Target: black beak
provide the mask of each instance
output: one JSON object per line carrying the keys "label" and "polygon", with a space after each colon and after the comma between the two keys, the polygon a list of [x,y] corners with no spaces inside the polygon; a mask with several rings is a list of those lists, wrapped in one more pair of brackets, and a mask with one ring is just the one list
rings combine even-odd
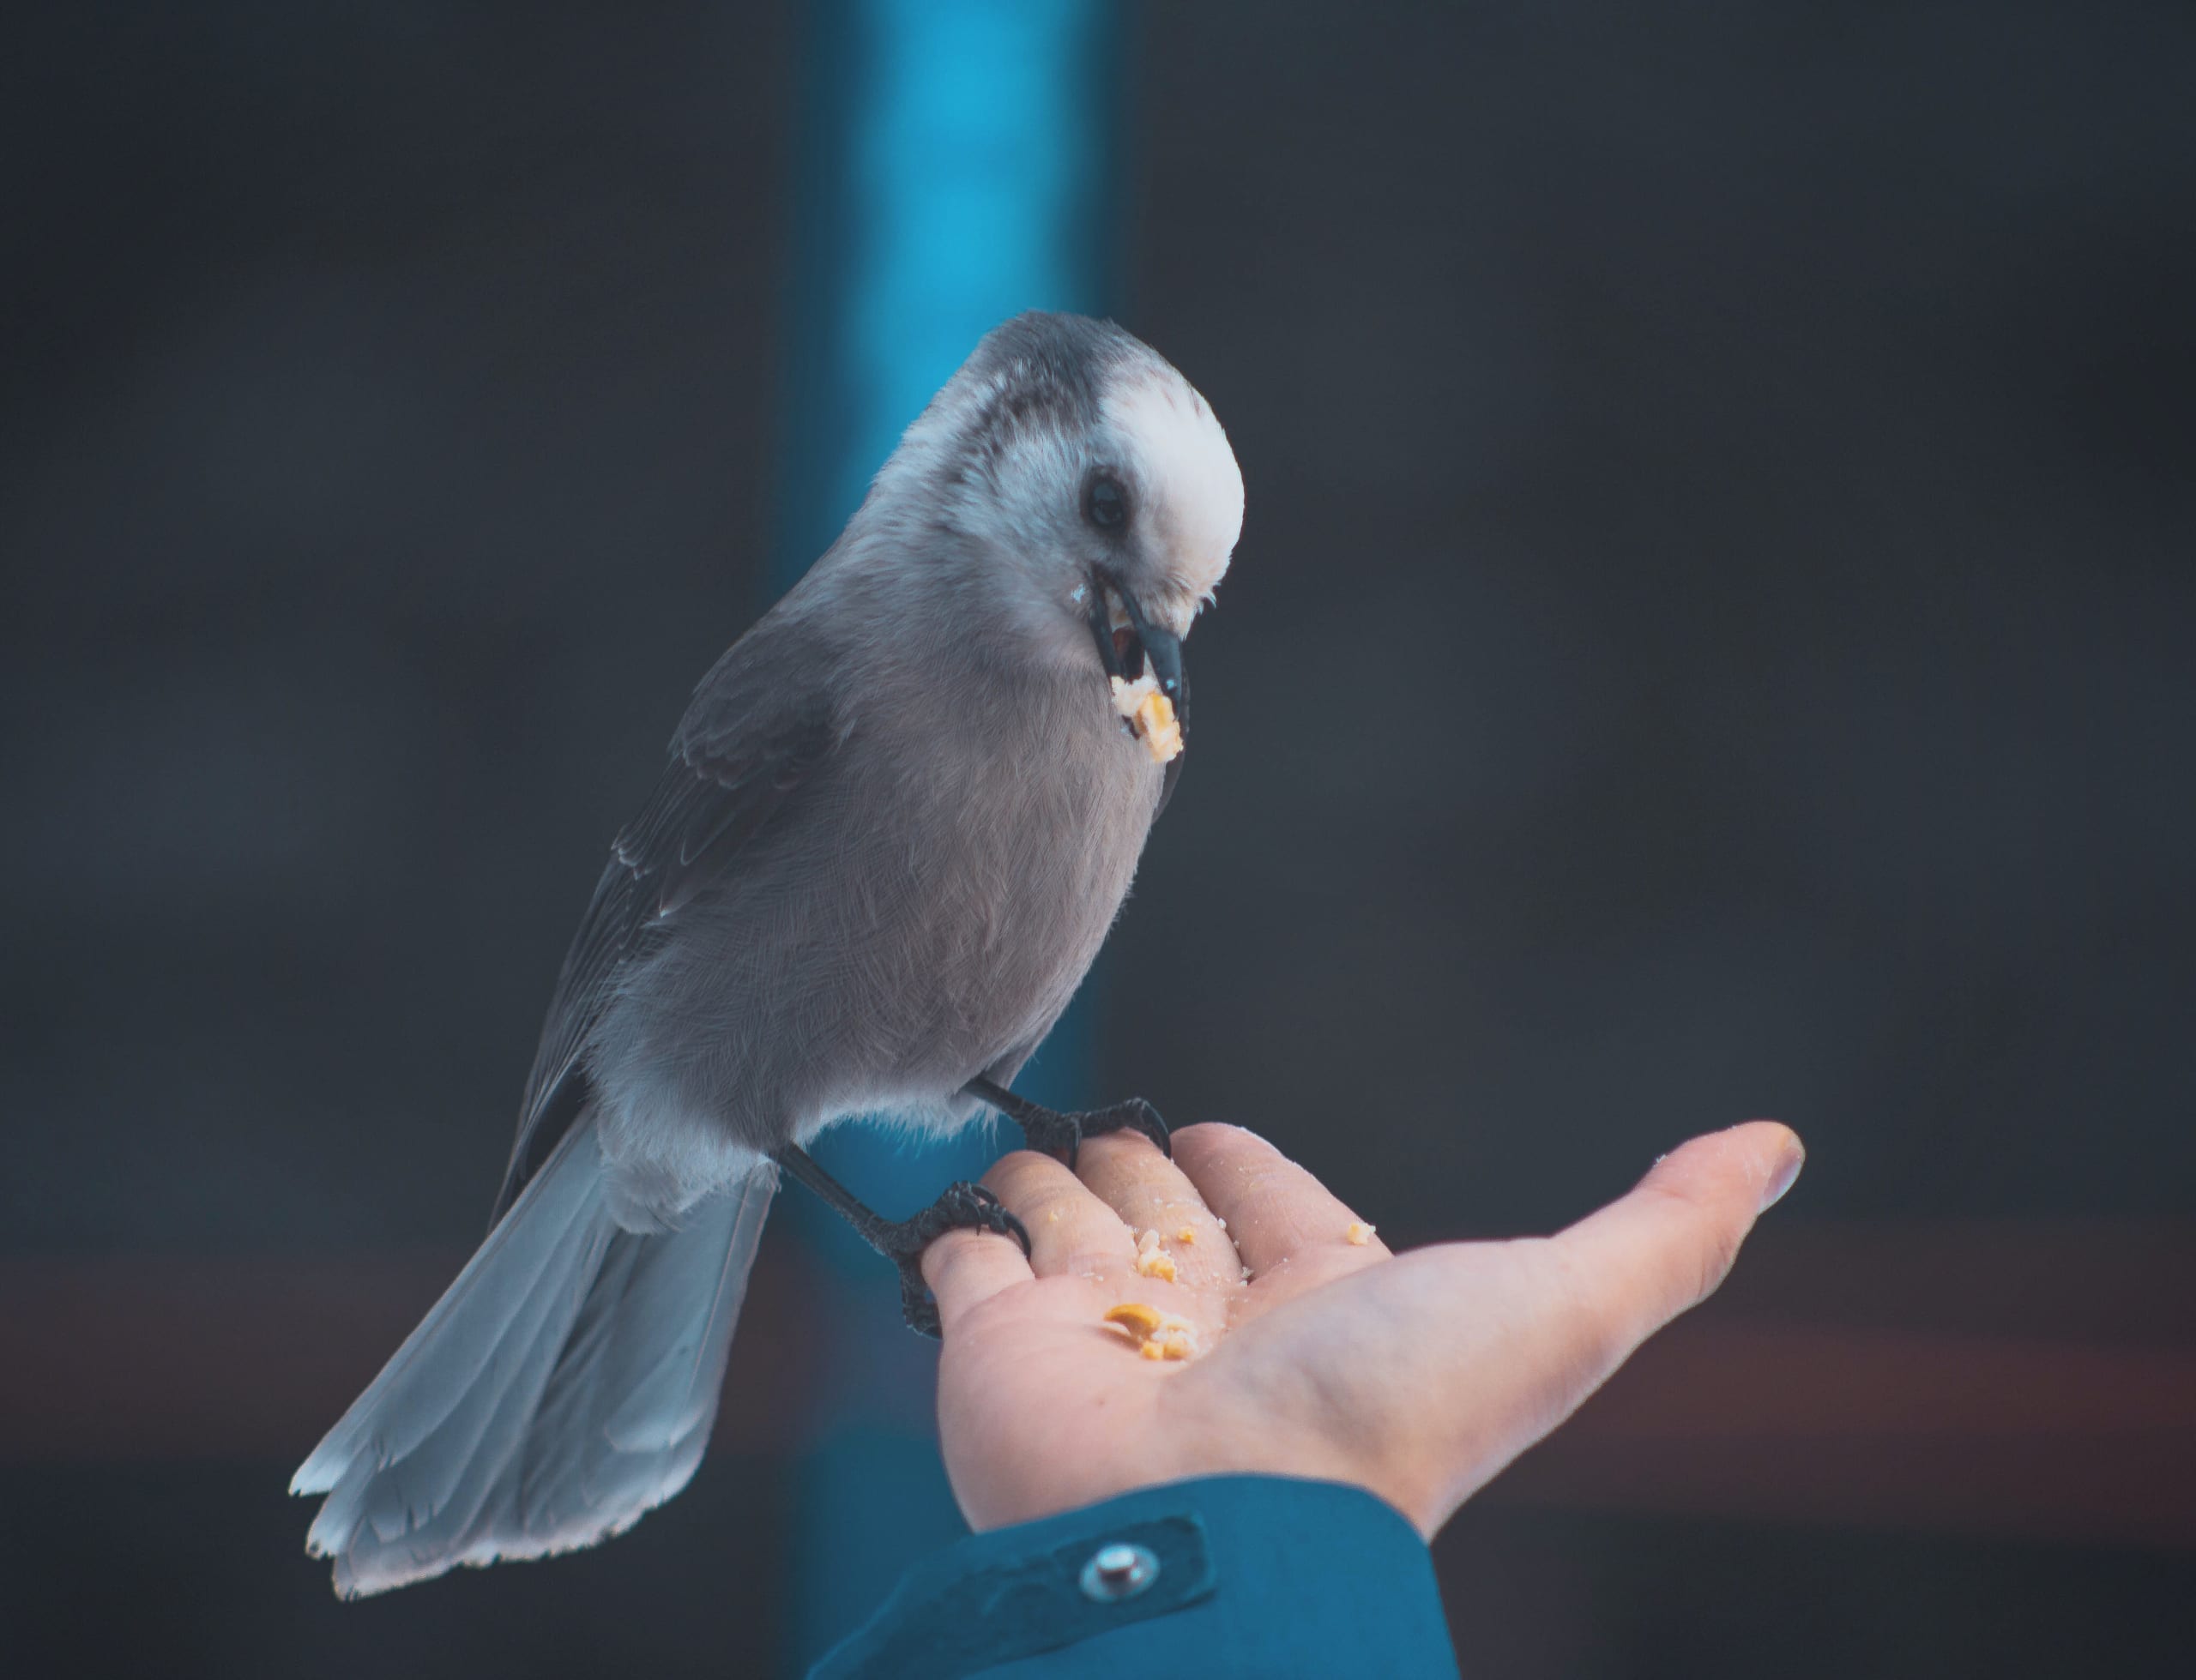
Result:
{"label": "black beak", "polygon": [[[1170,702],[1186,744],[1189,720],[1189,688],[1179,636],[1150,622],[1132,592],[1101,574],[1093,589],[1089,621],[1107,672],[1129,681],[1148,671]],[[1179,780],[1184,754],[1179,753],[1165,765],[1159,810],[1162,813]],[[1109,599],[1118,600],[1133,633],[1125,649],[1112,626]]]}
{"label": "black beak", "polygon": [[1150,624],[1135,596],[1122,589],[1120,598],[1144,654],[1146,667],[1174,708],[1178,720],[1186,727],[1188,693],[1180,639],[1167,629]]}
{"label": "black beak", "polygon": [[1128,679],[1123,653],[1116,641],[1110,620],[1109,597],[1118,594],[1109,585],[1095,578],[1090,586],[1087,619],[1102,664],[1108,676]]}

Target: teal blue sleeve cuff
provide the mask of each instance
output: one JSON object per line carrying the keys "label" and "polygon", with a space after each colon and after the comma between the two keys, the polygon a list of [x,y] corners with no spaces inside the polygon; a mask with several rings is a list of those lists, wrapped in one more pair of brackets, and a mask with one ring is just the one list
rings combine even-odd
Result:
{"label": "teal blue sleeve cuff", "polygon": [[1376,1496],[1344,1484],[1270,1477],[1230,1476],[1164,1484],[1058,1516],[973,1537],[913,1568],[876,1614],[811,1671],[811,1680],[921,1680],[974,1675],[1028,1680],[1146,1675],[1452,1677],[1457,1672],[1427,1549],[1409,1521]]}

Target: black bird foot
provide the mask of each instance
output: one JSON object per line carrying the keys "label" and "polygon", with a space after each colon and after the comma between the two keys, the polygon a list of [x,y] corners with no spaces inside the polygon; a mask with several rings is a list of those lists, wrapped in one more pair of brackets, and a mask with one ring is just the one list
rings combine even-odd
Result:
{"label": "black bird foot", "polygon": [[1155,1107],[1143,1098],[1131,1098],[1101,1109],[1083,1111],[1057,1111],[1024,1099],[989,1080],[979,1077],[966,1087],[968,1093],[994,1106],[1021,1126],[1029,1148],[1053,1155],[1072,1171],[1077,1164],[1080,1141],[1113,1132],[1132,1129],[1142,1133],[1171,1159],[1169,1128]]}
{"label": "black bird foot", "polygon": [[954,1230],[975,1230],[1014,1237],[1028,1256],[1032,1248],[1026,1228],[986,1188],[964,1181],[950,1183],[932,1205],[904,1220],[888,1220],[867,1207],[802,1149],[789,1145],[775,1152],[773,1158],[787,1173],[808,1187],[846,1220],[854,1231],[878,1254],[893,1262],[899,1272],[904,1318],[911,1329],[936,1340],[941,1336],[939,1316],[920,1272],[921,1255],[937,1237]]}
{"label": "black bird foot", "polygon": [[903,1316],[909,1329],[934,1340],[942,1338],[938,1310],[922,1275],[921,1257],[933,1241],[950,1231],[974,1230],[1014,1237],[1028,1256],[1032,1249],[1026,1228],[986,1187],[962,1180],[949,1185],[934,1203],[907,1219],[884,1225],[872,1241],[899,1270]]}

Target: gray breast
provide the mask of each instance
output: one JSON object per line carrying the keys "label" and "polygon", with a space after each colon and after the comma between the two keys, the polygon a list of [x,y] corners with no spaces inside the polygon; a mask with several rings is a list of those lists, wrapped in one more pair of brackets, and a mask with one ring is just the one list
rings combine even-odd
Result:
{"label": "gray breast", "polygon": [[605,1129],[620,1157],[694,1161],[702,1177],[733,1164],[722,1146],[770,1149],[851,1112],[914,1110],[945,1121],[944,1102],[978,1072],[1011,1073],[1057,1020],[1095,957],[1126,894],[1157,803],[1161,776],[1143,746],[1125,736],[1090,672],[991,672],[962,683],[931,683],[865,716],[814,796],[785,824],[763,834],[721,890],[690,907],[687,924],[629,973],[595,1042],[597,1081],[623,1120]]}

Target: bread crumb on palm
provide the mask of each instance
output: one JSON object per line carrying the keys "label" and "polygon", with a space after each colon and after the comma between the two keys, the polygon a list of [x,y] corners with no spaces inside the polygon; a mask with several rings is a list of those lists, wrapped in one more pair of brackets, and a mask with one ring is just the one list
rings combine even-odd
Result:
{"label": "bread crumb on palm", "polygon": [[1119,1326],[1141,1340],[1149,1338],[1161,1328],[1167,1316],[1147,1304],[1131,1302],[1119,1304],[1109,1310],[1104,1316],[1105,1322]]}
{"label": "bread crumb on palm", "polygon": [[1137,1345],[1141,1357],[1147,1359],[1179,1361],[1194,1358],[1198,1350],[1198,1331],[1189,1322],[1173,1315],[1163,1314],[1146,1303],[1131,1302],[1118,1304],[1104,1314],[1104,1321],[1124,1330]]}
{"label": "bread crumb on palm", "polygon": [[1350,1245],[1362,1247],[1367,1245],[1377,1229],[1374,1225],[1358,1220],[1353,1220],[1348,1226],[1344,1233],[1345,1239]]}

